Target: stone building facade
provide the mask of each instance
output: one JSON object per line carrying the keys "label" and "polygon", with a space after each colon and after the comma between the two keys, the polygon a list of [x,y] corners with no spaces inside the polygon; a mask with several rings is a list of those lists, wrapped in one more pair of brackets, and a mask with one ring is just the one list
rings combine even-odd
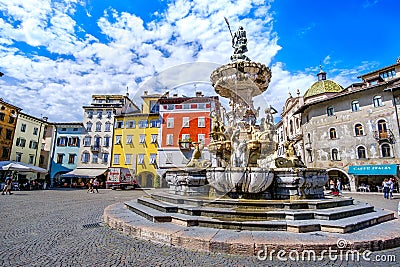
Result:
{"label": "stone building facade", "polygon": [[5,161],[10,160],[11,151],[13,143],[13,141],[17,120],[18,113],[22,110],[21,109],[7,102],[0,98],[0,161]]}
{"label": "stone building facade", "polygon": [[353,190],[362,189],[372,191],[379,190],[383,179],[399,175],[398,165],[400,161],[399,109],[400,105],[400,62],[360,76],[363,81],[351,85],[345,88],[334,82],[326,79],[326,73],[321,70],[318,76],[318,81],[311,86],[303,96],[298,95],[295,99],[290,97],[286,102],[282,116],[285,139],[295,141],[297,153],[308,167],[327,168],[330,178],[336,181],[340,180],[343,184],[349,184]]}

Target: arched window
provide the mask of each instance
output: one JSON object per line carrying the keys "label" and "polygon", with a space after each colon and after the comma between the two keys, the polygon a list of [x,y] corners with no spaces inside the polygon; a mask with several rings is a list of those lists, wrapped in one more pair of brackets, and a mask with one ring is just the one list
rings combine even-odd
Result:
{"label": "arched window", "polygon": [[338,149],[335,148],[331,150],[331,157],[333,161],[338,161],[339,159],[339,154]]}
{"label": "arched window", "polygon": [[337,137],[336,131],[335,128],[330,128],[329,133],[330,139],[336,139]]}
{"label": "arched window", "polygon": [[291,119],[289,123],[290,125],[289,127],[290,135],[293,135],[293,122]]}
{"label": "arched window", "polygon": [[353,102],[352,100],[351,107],[353,112],[359,111],[360,109],[359,105],[359,101],[358,100],[354,100]]}
{"label": "arched window", "polygon": [[101,122],[97,122],[96,125],[96,132],[101,132],[102,123]]}
{"label": "arched window", "polygon": [[363,127],[362,124],[358,123],[355,125],[355,134],[356,136],[360,136],[364,135]]}
{"label": "arched window", "polygon": [[334,108],[332,107],[328,107],[327,110],[327,115],[329,116],[333,116],[334,114]]}
{"label": "arched window", "polygon": [[389,144],[382,144],[381,149],[382,158],[383,157],[391,157],[391,149]]}
{"label": "arched window", "polygon": [[383,106],[382,97],[378,95],[379,96],[374,96],[373,101],[374,107],[378,107]]}
{"label": "arched window", "polygon": [[366,150],[364,146],[360,146],[358,147],[357,148],[357,153],[358,159],[366,159]]}
{"label": "arched window", "polygon": [[93,131],[92,130],[92,123],[91,122],[87,122],[86,126],[86,130],[89,132]]}

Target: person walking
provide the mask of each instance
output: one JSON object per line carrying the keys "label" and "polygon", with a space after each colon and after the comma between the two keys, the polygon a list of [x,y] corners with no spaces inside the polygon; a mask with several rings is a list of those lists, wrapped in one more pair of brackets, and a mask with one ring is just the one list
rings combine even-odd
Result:
{"label": "person walking", "polygon": [[386,177],[382,183],[384,197],[385,199],[389,199],[389,189],[390,191],[389,187],[390,187],[389,181]]}
{"label": "person walking", "polygon": [[96,177],[93,182],[92,192],[94,193],[94,188],[96,191],[96,193],[99,193],[98,189],[99,183],[98,179]]}
{"label": "person walking", "polygon": [[94,193],[93,188],[93,179],[89,179],[91,180],[88,182],[88,188],[87,193]]}
{"label": "person walking", "polygon": [[11,192],[12,188],[12,180],[11,176],[7,176],[5,180],[5,184],[3,189],[2,191],[2,195],[8,194],[7,193],[8,191],[9,195],[10,195],[14,194]]}
{"label": "person walking", "polygon": [[389,181],[389,193],[390,199],[393,199],[393,194],[394,186],[395,182],[393,177],[391,177]]}

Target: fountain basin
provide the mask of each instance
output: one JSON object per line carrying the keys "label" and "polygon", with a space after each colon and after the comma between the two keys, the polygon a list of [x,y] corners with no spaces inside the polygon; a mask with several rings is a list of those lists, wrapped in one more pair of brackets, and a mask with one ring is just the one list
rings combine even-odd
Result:
{"label": "fountain basin", "polygon": [[247,167],[225,168],[213,167],[215,168],[208,168],[206,174],[209,185],[219,192],[224,193],[236,192],[241,193],[261,193],[268,189],[268,188],[272,183],[274,174],[267,169],[263,168],[253,167]]}

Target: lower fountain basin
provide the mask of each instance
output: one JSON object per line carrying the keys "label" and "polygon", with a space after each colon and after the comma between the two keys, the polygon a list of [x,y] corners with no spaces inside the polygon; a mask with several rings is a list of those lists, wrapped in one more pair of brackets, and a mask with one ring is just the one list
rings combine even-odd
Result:
{"label": "lower fountain basin", "polygon": [[213,168],[208,168],[206,174],[209,185],[219,192],[224,193],[236,192],[243,193],[260,193],[265,191],[271,185],[273,180],[274,174],[267,169],[263,168],[254,167],[250,167],[224,168],[215,167]]}

